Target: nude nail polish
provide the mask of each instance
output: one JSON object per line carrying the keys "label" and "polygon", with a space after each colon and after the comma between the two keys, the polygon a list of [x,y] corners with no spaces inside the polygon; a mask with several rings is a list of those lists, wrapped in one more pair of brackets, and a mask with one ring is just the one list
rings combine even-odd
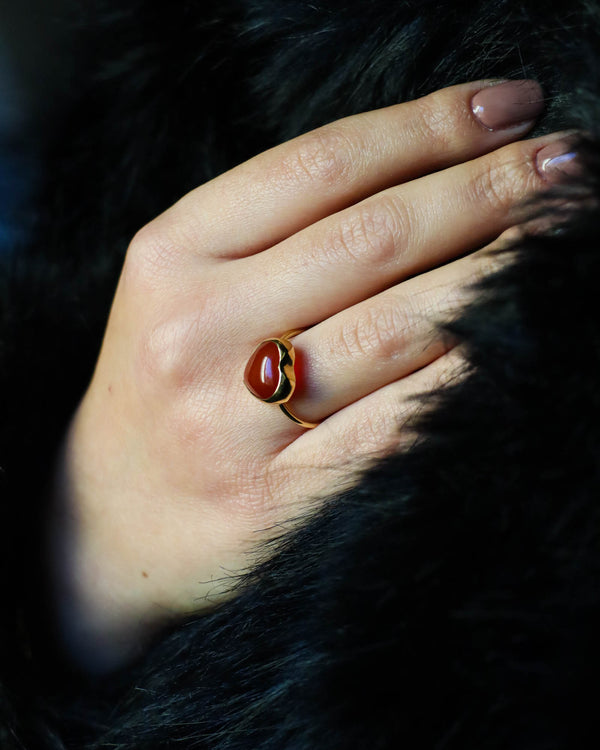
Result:
{"label": "nude nail polish", "polygon": [[540,86],[536,81],[527,79],[503,82],[486,87],[477,92],[471,102],[472,112],[476,119],[488,130],[501,130],[528,123],[540,115],[544,108],[543,92]]}
{"label": "nude nail polish", "polygon": [[576,159],[577,155],[569,143],[563,140],[559,140],[549,144],[540,150],[536,156],[536,163],[538,171],[547,179],[554,181],[560,180],[560,178],[578,174],[579,169],[579,165]]}

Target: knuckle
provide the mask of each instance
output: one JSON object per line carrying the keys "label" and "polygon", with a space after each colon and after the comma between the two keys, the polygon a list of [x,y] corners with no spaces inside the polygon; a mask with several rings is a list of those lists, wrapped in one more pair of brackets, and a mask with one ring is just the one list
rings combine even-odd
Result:
{"label": "knuckle", "polygon": [[376,306],[370,306],[357,317],[341,328],[342,345],[346,354],[353,358],[360,357],[367,358],[372,366],[384,366],[397,357],[403,348],[410,328],[410,323],[406,314],[398,304],[388,303],[380,304]]}
{"label": "knuckle", "polygon": [[357,149],[351,137],[340,127],[329,125],[306,134],[300,138],[292,151],[283,161],[281,167],[285,176],[295,182],[334,186],[347,179],[352,170],[354,161],[353,155]]}
{"label": "knuckle", "polygon": [[504,213],[509,209],[513,199],[513,192],[511,188],[511,182],[508,178],[504,166],[493,161],[487,163],[484,169],[477,174],[470,186],[476,204],[489,206],[491,211]]}
{"label": "knuckle", "polygon": [[[223,304],[222,289],[208,281],[193,288],[192,294],[186,293],[156,300],[148,311],[142,312],[133,350],[136,375],[138,382],[148,389],[165,393],[179,391],[183,393],[197,393],[201,390],[209,390],[224,381],[220,360],[222,350],[221,343],[223,336],[228,337],[228,306]],[[227,376],[233,378],[233,373]]]}
{"label": "knuckle", "polygon": [[125,282],[152,288],[156,288],[165,276],[171,276],[178,266],[179,253],[175,252],[173,245],[167,238],[157,222],[153,221],[146,225],[136,233],[129,245],[125,259],[123,270],[123,278]]}
{"label": "knuckle", "polygon": [[507,153],[486,158],[481,169],[471,182],[470,189],[475,202],[480,205],[488,206],[492,213],[510,214],[535,183],[532,166],[530,160],[526,158],[521,149],[509,149]]}
{"label": "knuckle", "polygon": [[452,141],[456,139],[456,118],[449,115],[448,106],[440,106],[439,96],[433,95],[419,99],[414,102],[415,108],[414,128],[417,138],[433,145],[436,151],[443,153],[450,149]]}
{"label": "knuckle", "polygon": [[150,384],[153,389],[176,391],[184,390],[194,382],[194,360],[190,353],[196,350],[194,344],[197,337],[198,322],[196,318],[172,318],[149,327],[140,337],[137,360],[137,374],[139,383]]}
{"label": "knuckle", "polygon": [[336,259],[349,260],[370,265],[374,263],[380,266],[384,266],[397,260],[399,240],[410,235],[410,214],[405,203],[380,195],[376,200],[367,201],[344,214],[340,220],[330,240]]}

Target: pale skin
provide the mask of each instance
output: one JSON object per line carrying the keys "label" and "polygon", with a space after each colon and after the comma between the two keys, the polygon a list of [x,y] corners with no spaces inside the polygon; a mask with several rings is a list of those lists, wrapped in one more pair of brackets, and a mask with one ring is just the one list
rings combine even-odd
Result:
{"label": "pale skin", "polygon": [[[522,141],[533,122],[490,131],[472,115],[472,97],[491,82],[476,82],[446,89],[416,101],[348,118],[274,148],[191,192],[136,234],[128,251],[93,379],[72,423],[63,451],[51,539],[61,626],[74,657],[88,669],[106,670],[137,654],[140,644],[168,621],[213,607],[229,595],[232,576],[250,566],[257,543],[281,532],[279,525],[313,511],[322,498],[356,481],[362,467],[401,443],[404,425],[419,407],[413,398],[459,375],[461,356],[435,328],[435,323],[454,314],[468,299],[468,287],[497,264],[486,250],[503,242],[502,233],[520,222],[518,203],[555,179],[539,166],[542,147],[562,142],[560,134]],[[245,365],[259,341],[295,328],[307,328],[293,340],[305,364],[305,386],[292,400],[293,410],[304,419],[322,423],[310,431],[294,424],[276,407],[256,400],[241,381]]]}

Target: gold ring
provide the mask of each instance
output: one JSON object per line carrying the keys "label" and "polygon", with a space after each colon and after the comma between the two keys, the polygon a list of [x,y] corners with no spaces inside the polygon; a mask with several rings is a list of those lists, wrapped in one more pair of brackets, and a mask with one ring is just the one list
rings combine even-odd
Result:
{"label": "gold ring", "polygon": [[296,386],[295,357],[295,351],[290,339],[305,329],[295,329],[285,333],[279,337],[267,339],[261,342],[248,361],[244,373],[244,383],[250,392],[257,398],[267,403],[278,404],[282,412],[295,423],[306,428],[315,428],[318,423],[308,422],[299,418],[290,411],[287,405],[293,394]]}

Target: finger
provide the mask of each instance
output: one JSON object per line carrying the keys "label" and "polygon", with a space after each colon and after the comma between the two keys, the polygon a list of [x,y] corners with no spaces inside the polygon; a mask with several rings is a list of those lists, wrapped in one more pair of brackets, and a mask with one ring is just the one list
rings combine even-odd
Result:
{"label": "finger", "polygon": [[163,233],[175,245],[206,257],[232,258],[249,255],[272,245],[326,216],[390,186],[477,156],[525,135],[543,108],[542,92],[537,82],[525,80],[508,82],[480,81],[450,87],[417,100],[345,118],[294,139],[256,157],[191,192],[157,220],[166,229]]}
{"label": "finger", "polygon": [[465,364],[459,346],[420,370],[399,381],[390,384],[363,398],[333,415],[315,429],[304,433],[281,452],[268,468],[272,486],[279,482],[276,496],[290,498],[297,496],[288,486],[302,487],[304,505],[313,498],[343,490],[357,483],[361,473],[375,461],[395,450],[408,447],[415,439],[414,425],[418,423],[418,416],[427,406],[428,394],[446,386],[460,381],[465,376]]}
{"label": "finger", "polygon": [[455,317],[472,298],[473,285],[489,273],[491,267],[499,265],[498,256],[490,254],[494,246],[409,280],[343,311],[293,339],[297,357],[298,388],[290,403],[293,413],[305,420],[318,422],[380,388],[422,368],[448,351],[454,344],[443,331],[440,324]]}
{"label": "finger", "polygon": [[237,261],[224,269],[243,297],[250,323],[248,331],[259,339],[288,329],[310,326],[411,275],[436,266],[468,251],[482,246],[522,219],[521,201],[548,185],[548,179],[538,167],[536,157],[547,144],[557,142],[560,136],[554,135],[508,145],[493,153],[387,190],[333,216],[326,218],[266,252]]}

